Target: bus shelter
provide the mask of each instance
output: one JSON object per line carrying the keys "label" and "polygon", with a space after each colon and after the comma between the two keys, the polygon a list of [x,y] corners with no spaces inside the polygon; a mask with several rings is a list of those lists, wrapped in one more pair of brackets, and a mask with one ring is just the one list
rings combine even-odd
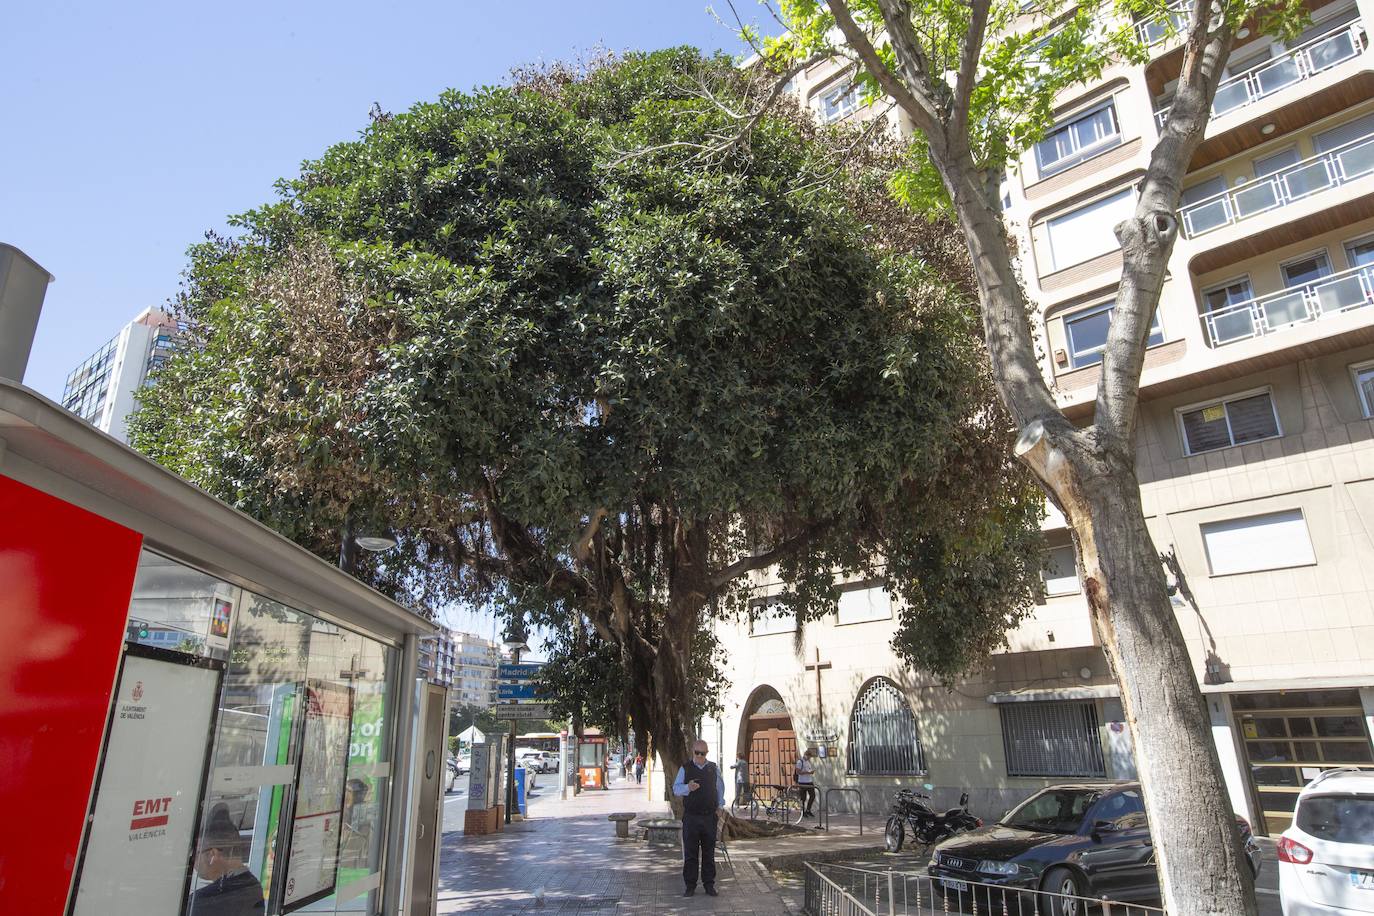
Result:
{"label": "bus shelter", "polygon": [[434,625],[158,466],[17,382],[0,378],[0,762],[0,806],[12,827],[0,847],[0,912],[81,916],[195,916],[199,913],[433,913],[446,723],[444,693],[417,673],[417,641],[434,632]]}

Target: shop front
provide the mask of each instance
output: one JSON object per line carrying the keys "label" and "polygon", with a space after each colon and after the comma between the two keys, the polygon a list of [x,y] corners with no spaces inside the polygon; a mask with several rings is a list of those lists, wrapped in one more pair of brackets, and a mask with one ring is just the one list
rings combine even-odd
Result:
{"label": "shop front", "polygon": [[[81,916],[432,912],[438,777],[443,767],[443,718],[425,707],[445,703],[417,677],[415,644],[435,628],[428,622],[148,461],[22,386],[0,379],[0,761],[0,801],[12,827],[0,847],[0,912]],[[425,887],[407,877],[427,875]]]}

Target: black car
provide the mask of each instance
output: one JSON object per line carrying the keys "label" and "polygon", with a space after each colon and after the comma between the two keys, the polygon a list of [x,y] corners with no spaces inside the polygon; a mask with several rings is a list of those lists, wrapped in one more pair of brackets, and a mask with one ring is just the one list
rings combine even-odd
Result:
{"label": "black car", "polygon": [[[1138,782],[1059,785],[1047,788],[1030,797],[997,822],[939,843],[927,871],[946,896],[984,903],[986,891],[972,883],[1022,890],[1022,894],[1003,893],[1012,911],[1034,912],[1038,892],[1126,901],[1154,900],[1160,897],[1154,852]],[[1236,818],[1253,873],[1259,871],[1259,849],[1245,820]],[[1083,910],[1051,898],[1039,899],[1038,913],[1075,914]]]}

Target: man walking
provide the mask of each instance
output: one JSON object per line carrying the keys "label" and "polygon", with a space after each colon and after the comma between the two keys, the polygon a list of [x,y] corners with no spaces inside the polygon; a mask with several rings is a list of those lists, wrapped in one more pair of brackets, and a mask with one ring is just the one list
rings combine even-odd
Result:
{"label": "man walking", "polygon": [[723,810],[724,782],[716,764],[707,760],[708,746],[703,740],[696,740],[692,746],[692,759],[680,768],[673,785],[673,795],[683,798],[682,835],[683,841],[685,896],[694,896],[698,875],[707,895],[716,896],[715,882],[716,870],[714,855],[719,813]]}

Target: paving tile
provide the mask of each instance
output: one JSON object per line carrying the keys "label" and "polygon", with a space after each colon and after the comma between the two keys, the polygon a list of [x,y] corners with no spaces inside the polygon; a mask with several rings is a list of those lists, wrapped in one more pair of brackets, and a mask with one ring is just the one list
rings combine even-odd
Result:
{"label": "paving tile", "polygon": [[607,813],[636,810],[643,816],[667,813],[667,804],[646,799],[643,787],[617,781],[610,791],[593,791],[565,800],[535,796],[530,808],[531,818],[490,836],[470,837],[454,832],[445,836],[441,851],[438,913],[471,913],[728,914],[735,916],[785,916],[799,911],[797,887],[780,887],[757,861],[775,855],[804,856],[839,847],[872,847],[882,841],[870,828],[866,837],[857,837],[857,830],[838,821],[832,834],[811,832],[805,835],[730,843],[730,864],[717,852],[719,897],[710,898],[700,891],[692,898],[681,897],[681,860],[677,850],[617,839]]}

